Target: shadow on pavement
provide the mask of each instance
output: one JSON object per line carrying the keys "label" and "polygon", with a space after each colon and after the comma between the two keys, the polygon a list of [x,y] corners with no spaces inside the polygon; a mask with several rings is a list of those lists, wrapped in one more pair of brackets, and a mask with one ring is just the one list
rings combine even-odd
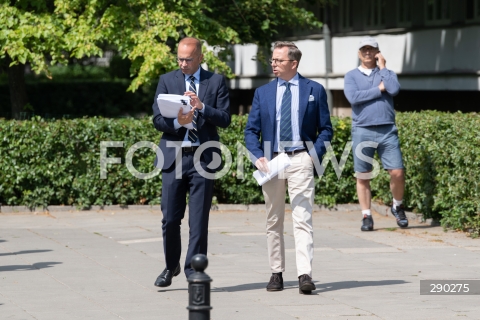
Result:
{"label": "shadow on pavement", "polygon": [[52,250],[26,250],[17,252],[9,253],[0,253],[0,256],[16,255],[21,254],[27,254],[34,253],[47,252],[54,251]]}
{"label": "shadow on pavement", "polygon": [[[414,226],[410,226],[404,229],[424,229],[433,228],[437,228],[441,226],[440,224],[436,225],[438,224],[433,224],[429,225],[424,225]],[[401,229],[403,228],[398,228]]]}
{"label": "shadow on pavement", "polygon": [[[266,282],[243,284],[234,286],[226,287],[216,287],[212,288],[211,292],[225,292],[223,291],[230,292],[244,291],[251,290],[256,290],[261,289],[265,290],[266,286],[268,283],[268,281],[264,281]],[[285,290],[290,289],[294,289],[294,288],[298,289],[298,281],[284,281],[284,286]]]}
{"label": "shadow on pavement", "polygon": [[410,226],[406,228],[394,227],[376,228],[374,228],[374,231],[391,231],[400,230],[419,229],[424,229],[437,228],[440,226],[438,225],[423,225],[419,226]]}
{"label": "shadow on pavement", "polygon": [[164,293],[162,292],[178,291],[186,291],[189,289],[187,288],[178,288],[176,289],[162,289],[157,291],[157,292],[161,292]]}
{"label": "shadow on pavement", "polygon": [[[325,292],[338,290],[355,288],[362,287],[396,285],[408,283],[408,282],[401,280],[382,280],[380,281],[347,281],[328,283],[322,283],[316,282],[316,290],[312,292],[312,295]],[[211,292],[232,292],[252,290],[256,290],[260,289],[265,290],[267,283],[266,281],[261,283],[254,283],[244,284],[228,287],[216,287],[212,288]],[[298,281],[284,281],[284,290],[294,289],[298,290]]]}
{"label": "shadow on pavement", "polygon": [[51,267],[54,265],[58,264],[62,264],[62,262],[43,262],[39,263],[35,263],[30,265],[16,265],[4,266],[0,266],[0,272],[5,271],[9,271],[26,270],[24,271],[31,270],[38,270]]}
{"label": "shadow on pavement", "polygon": [[317,290],[316,291],[320,293],[331,291],[339,290],[356,288],[361,287],[371,287],[391,285],[396,285],[410,283],[402,280],[381,280],[379,281],[346,281],[327,283],[316,283]]}

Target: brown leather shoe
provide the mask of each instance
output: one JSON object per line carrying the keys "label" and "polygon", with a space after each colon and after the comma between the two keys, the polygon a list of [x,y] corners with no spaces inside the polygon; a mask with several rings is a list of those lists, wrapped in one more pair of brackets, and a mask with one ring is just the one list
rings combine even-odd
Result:
{"label": "brown leather shoe", "polygon": [[281,272],[279,273],[272,273],[272,275],[268,284],[266,288],[267,291],[279,291],[284,290],[282,273]]}
{"label": "brown leather shoe", "polygon": [[299,276],[299,293],[302,294],[311,294],[312,291],[316,289],[311,277],[309,275],[305,274]]}

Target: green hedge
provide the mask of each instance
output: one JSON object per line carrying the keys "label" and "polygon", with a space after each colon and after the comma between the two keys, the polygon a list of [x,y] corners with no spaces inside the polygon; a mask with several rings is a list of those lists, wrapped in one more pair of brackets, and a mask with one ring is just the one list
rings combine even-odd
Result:
{"label": "green hedge", "polygon": [[[161,175],[145,180],[135,178],[128,170],[125,164],[126,153],[133,144],[140,141],[158,143],[161,134],[154,129],[150,119],[115,119],[93,118],[50,121],[35,118],[30,121],[0,121],[0,203],[4,205],[25,205],[31,207],[66,204],[85,208],[94,205],[123,204],[158,204],[161,191]],[[448,228],[470,230],[474,236],[480,230],[479,170],[480,154],[478,129],[480,124],[480,117],[476,114],[421,112],[417,113],[399,113],[397,119],[406,169],[406,189],[405,202],[408,208],[423,214],[424,218],[437,218]],[[237,179],[237,141],[243,145],[243,131],[248,116],[233,116],[231,127],[220,130],[221,140],[231,151],[234,164],[224,177],[215,181],[215,202],[220,203],[264,203],[261,189],[251,176],[254,168],[246,158],[244,165],[245,179]],[[321,179],[317,178],[315,202],[321,205],[333,206],[338,203],[357,202],[352,155],[351,151],[339,180],[330,162]],[[332,144],[338,162],[350,137],[350,119],[332,117],[335,134]],[[107,179],[100,179],[100,141],[123,141],[124,147],[107,149],[107,157],[120,157],[123,164],[108,164]],[[382,170],[372,182],[373,198],[387,204],[391,203],[388,174]],[[141,172],[153,171],[154,152],[148,148],[139,148],[133,156],[134,167]]]}

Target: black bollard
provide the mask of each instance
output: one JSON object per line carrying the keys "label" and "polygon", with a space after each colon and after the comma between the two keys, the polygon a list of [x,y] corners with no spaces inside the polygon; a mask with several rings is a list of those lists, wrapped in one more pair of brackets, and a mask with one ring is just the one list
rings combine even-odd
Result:
{"label": "black bollard", "polygon": [[210,305],[210,283],[212,280],[204,271],[208,265],[208,260],[206,256],[202,254],[197,254],[192,258],[191,265],[195,272],[189,276],[188,280],[189,304],[187,308],[189,311],[189,320],[210,320],[210,311],[212,308]]}

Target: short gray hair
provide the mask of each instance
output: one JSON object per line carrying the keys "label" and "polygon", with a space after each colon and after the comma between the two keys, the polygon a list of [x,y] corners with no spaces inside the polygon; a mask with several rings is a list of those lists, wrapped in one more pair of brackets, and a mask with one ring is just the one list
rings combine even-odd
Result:
{"label": "short gray hair", "polygon": [[288,47],[288,58],[291,60],[295,60],[299,63],[301,59],[302,55],[302,53],[294,43],[289,41],[275,41],[273,49]]}

